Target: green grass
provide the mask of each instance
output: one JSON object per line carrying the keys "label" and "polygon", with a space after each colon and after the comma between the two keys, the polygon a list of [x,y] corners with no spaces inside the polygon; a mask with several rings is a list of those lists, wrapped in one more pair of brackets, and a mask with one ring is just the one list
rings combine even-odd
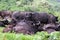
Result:
{"label": "green grass", "polygon": [[46,32],[39,32],[33,35],[25,35],[21,34],[9,33],[0,33],[0,40],[60,40],[60,32],[54,32],[50,34],[49,34]]}
{"label": "green grass", "polygon": [[0,27],[0,32],[2,32],[4,28],[5,27]]}
{"label": "green grass", "polygon": [[4,28],[5,27],[0,27],[0,40],[60,40],[60,32],[54,32],[50,34],[49,34],[46,32],[37,32],[36,34],[32,35],[27,35],[21,34],[9,33],[2,33],[2,32]]}

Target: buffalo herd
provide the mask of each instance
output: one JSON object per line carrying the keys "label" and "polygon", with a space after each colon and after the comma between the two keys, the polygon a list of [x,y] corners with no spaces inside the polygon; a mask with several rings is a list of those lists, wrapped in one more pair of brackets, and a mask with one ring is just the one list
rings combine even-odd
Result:
{"label": "buffalo herd", "polygon": [[0,25],[1,27],[5,27],[2,32],[5,33],[5,32],[9,32],[13,33],[11,32],[17,33],[30,34],[35,34],[37,32],[45,31],[49,33],[56,31],[60,31],[60,23],[58,21],[58,17],[53,15],[54,14],[49,13],[51,14],[44,12],[31,12],[17,11],[7,11],[3,10],[5,11],[0,11],[0,18],[1,16],[2,20],[0,20]]}

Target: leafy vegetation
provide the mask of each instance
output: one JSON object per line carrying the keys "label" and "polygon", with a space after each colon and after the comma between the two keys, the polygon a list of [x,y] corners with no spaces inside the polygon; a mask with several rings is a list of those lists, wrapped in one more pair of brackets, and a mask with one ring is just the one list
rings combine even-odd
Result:
{"label": "leafy vegetation", "polygon": [[20,11],[33,11],[37,12],[35,11],[42,12],[46,12],[54,14],[54,15],[59,17],[58,19],[59,19],[59,23],[60,21],[60,16],[59,16],[60,14],[60,1],[58,0],[0,0],[0,10],[6,10],[17,11],[15,10]]}
{"label": "leafy vegetation", "polygon": [[0,40],[60,40],[60,32],[54,32],[50,34],[49,34],[45,32],[39,32],[34,35],[25,35],[21,34],[9,33],[0,33]]}

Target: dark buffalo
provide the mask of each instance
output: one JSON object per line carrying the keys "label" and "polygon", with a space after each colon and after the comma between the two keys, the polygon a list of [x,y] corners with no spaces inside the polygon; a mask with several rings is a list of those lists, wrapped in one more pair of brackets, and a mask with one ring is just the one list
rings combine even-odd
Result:
{"label": "dark buffalo", "polygon": [[50,24],[46,24],[43,26],[43,30],[48,32],[49,33],[56,31],[55,28],[56,30],[56,25],[51,23]]}
{"label": "dark buffalo", "polygon": [[36,27],[35,27],[30,23],[32,22],[24,22],[22,21],[20,22],[13,28],[16,33],[20,33],[27,34],[32,34],[36,33],[37,30]]}

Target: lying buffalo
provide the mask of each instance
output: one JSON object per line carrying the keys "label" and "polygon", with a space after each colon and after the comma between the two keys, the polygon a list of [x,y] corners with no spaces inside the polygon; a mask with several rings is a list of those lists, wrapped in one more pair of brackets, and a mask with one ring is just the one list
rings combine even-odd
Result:
{"label": "lying buffalo", "polygon": [[36,27],[34,27],[31,23],[22,21],[18,23],[13,29],[16,33],[20,33],[27,34],[32,34],[36,33],[37,30]]}
{"label": "lying buffalo", "polygon": [[[11,31],[10,32],[14,31],[16,33],[31,34],[33,34],[39,31],[47,31],[49,33],[56,31],[57,31],[60,26],[59,24],[60,23],[56,24],[57,21],[58,23],[58,17],[54,16],[53,14],[49,14],[45,12],[23,12],[19,11],[15,11],[10,13],[12,13],[12,15],[10,17],[6,16],[4,17],[5,21],[7,18],[8,21],[8,25],[11,25],[7,27],[3,30],[3,32],[7,32]],[[8,19],[11,18],[10,22]],[[4,31],[4,30],[5,30],[6,31]]]}

